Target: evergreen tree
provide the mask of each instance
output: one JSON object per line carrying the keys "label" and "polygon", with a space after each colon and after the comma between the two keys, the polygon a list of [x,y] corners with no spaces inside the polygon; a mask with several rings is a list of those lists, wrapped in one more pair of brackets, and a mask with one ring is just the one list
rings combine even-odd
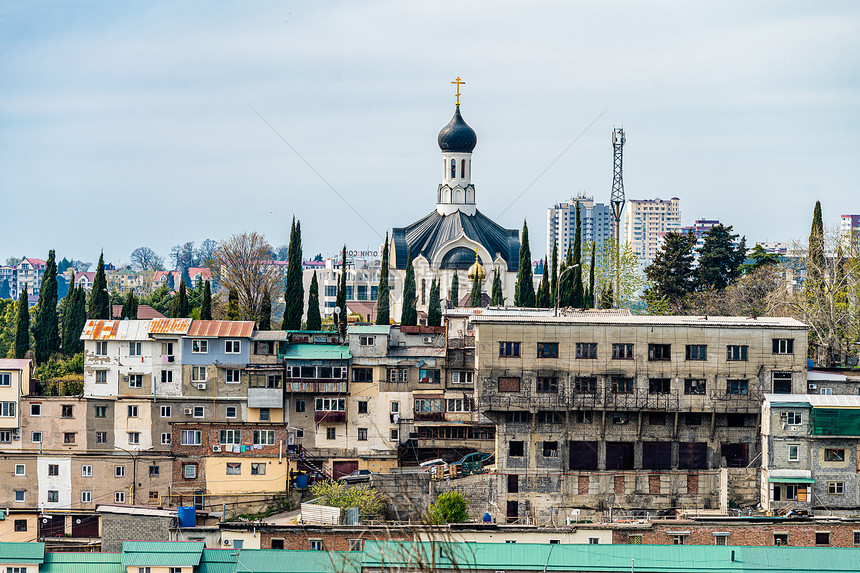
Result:
{"label": "evergreen tree", "polygon": [[452,308],[457,307],[459,303],[459,281],[456,269],[453,274],[451,285],[449,293],[450,303]]}
{"label": "evergreen tree", "polygon": [[584,296],[585,296],[582,277],[582,243],[581,224],[580,205],[577,200],[576,207],[576,226],[572,256],[574,269],[570,272],[572,279],[570,306],[576,308],[584,308],[585,304]]}
{"label": "evergreen tree", "polygon": [[441,318],[442,320],[440,301],[440,286],[435,276],[431,283],[430,293],[428,307],[428,326],[441,326]]}
{"label": "evergreen tree", "polygon": [[741,238],[736,248],[733,244],[738,238],[738,234],[731,234],[732,226],[725,226],[720,224],[711,228],[705,233],[703,246],[699,249],[699,263],[694,273],[697,287],[701,290],[715,289],[722,290],[734,282],[741,274],[741,266],[746,257],[745,238]]}
{"label": "evergreen tree", "polygon": [[680,234],[673,231],[664,236],[663,242],[654,260],[644,271],[646,276],[653,285],[647,290],[658,297],[666,297],[671,303],[677,303],[685,296],[694,290],[693,250],[696,240],[696,236],[692,234]]}
{"label": "evergreen tree", "polygon": [[741,270],[744,275],[748,275],[763,267],[779,264],[779,256],[773,253],[768,253],[760,244],[756,244],[752,249],[747,258],[752,262],[741,265]]}
{"label": "evergreen tree", "polygon": [[76,293],[74,282],[72,282],[63,306],[63,314],[61,322],[62,334],[62,350],[64,355],[68,357],[70,329],[72,312],[74,308]]}
{"label": "evergreen tree", "polygon": [[288,249],[288,264],[286,277],[285,306],[283,318],[283,330],[300,330],[303,312],[304,296],[302,277],[302,251],[300,222],[296,222],[295,217],[293,218]]}
{"label": "evergreen tree", "polygon": [[529,242],[527,222],[524,221],[519,259],[515,298],[515,306],[522,307],[531,308],[535,306],[535,294],[533,284],[531,256]]}
{"label": "evergreen tree", "polygon": [[211,305],[211,288],[210,281],[206,280],[204,285],[203,296],[200,308],[200,320],[212,320]]}
{"label": "evergreen tree", "polygon": [[390,324],[390,303],[389,280],[389,249],[388,234],[386,231],[385,243],[383,246],[378,289],[376,325],[386,325]]}
{"label": "evergreen tree", "polygon": [[239,301],[238,292],[232,289],[228,292],[228,303],[226,315],[226,320],[236,321],[241,320]]}
{"label": "evergreen tree", "polygon": [[809,238],[808,251],[807,275],[806,279],[807,291],[812,292],[822,289],[822,272],[825,267],[824,242],[824,232],[822,214],[820,201],[816,201],[811,229]]}
{"label": "evergreen tree", "polygon": [[548,277],[549,271],[546,264],[544,265],[541,282],[536,299],[536,306],[539,308],[550,308],[551,304],[550,297],[550,289]]}
{"label": "evergreen tree", "polygon": [[28,293],[26,285],[20,294],[17,306],[17,316],[14,355],[16,359],[23,359],[30,348],[30,323],[28,297]]}
{"label": "evergreen tree", "polygon": [[172,318],[188,318],[190,312],[186,286],[184,278],[183,278],[180,283],[178,294],[173,303],[173,307]]}
{"label": "evergreen tree", "polygon": [[411,249],[410,247],[407,262],[404,285],[402,304],[401,325],[406,326],[417,326],[416,293],[416,288],[413,264],[411,254]]}
{"label": "evergreen tree", "polygon": [[260,316],[257,327],[259,331],[267,331],[271,330],[271,323],[272,305],[270,295],[268,291],[266,291],[263,296],[261,303]]}
{"label": "evergreen tree", "polygon": [[338,324],[338,331],[345,334],[348,320],[347,316],[346,295],[347,269],[346,248],[344,244],[342,251],[342,256],[341,273],[338,282],[336,301],[336,308],[340,309],[339,313],[336,317]]}
{"label": "evergreen tree", "polygon": [[503,295],[500,275],[498,269],[494,269],[494,275],[492,289],[491,306],[504,306],[504,299]]}
{"label": "evergreen tree", "polygon": [[595,308],[596,297],[595,296],[595,285],[596,277],[595,273],[596,269],[596,243],[592,243],[592,251],[590,264],[589,287],[586,308]]}
{"label": "evergreen tree", "polygon": [[134,294],[133,288],[128,294],[122,308],[120,319],[124,319],[128,318],[133,320],[137,318],[138,301]]}
{"label": "evergreen tree", "polygon": [[60,350],[60,341],[57,308],[57,291],[58,287],[57,276],[57,269],[54,250],[50,250],[46,264],[45,272],[43,276],[39,298],[39,307],[34,330],[35,344],[35,356],[37,364],[42,364],[54,353]]}
{"label": "evergreen tree", "polygon": [[165,283],[169,290],[173,291],[176,287],[175,286],[175,278],[173,272],[174,271],[168,271],[166,277],[166,283]]}
{"label": "evergreen tree", "polygon": [[111,319],[111,309],[109,293],[108,294],[104,265],[104,257],[102,251],[98,265],[92,288],[89,311],[89,318],[94,319]]}
{"label": "evergreen tree", "polygon": [[556,241],[553,246],[551,275],[550,288],[551,303],[550,306],[554,306],[558,295],[558,244]]}
{"label": "evergreen tree", "polygon": [[320,310],[319,289],[316,270],[314,271],[309,288],[306,328],[311,331],[317,331],[321,329],[322,325]]}
{"label": "evergreen tree", "polygon": [[188,265],[183,265],[180,276],[181,278],[181,282],[185,282],[186,288],[190,288],[191,282]]}
{"label": "evergreen tree", "polygon": [[473,281],[472,289],[470,295],[470,307],[481,307],[482,297],[482,281],[479,276],[476,275]]}
{"label": "evergreen tree", "polygon": [[8,279],[4,279],[0,285],[0,299],[11,299],[11,290],[10,285]]}
{"label": "evergreen tree", "polygon": [[86,294],[83,287],[77,287],[70,291],[67,296],[63,324],[63,354],[68,357],[83,351],[83,342],[80,337],[87,320],[86,313]]}
{"label": "evergreen tree", "polygon": [[561,265],[559,272],[558,283],[558,297],[557,302],[558,306],[564,307],[571,306],[572,302],[573,278],[573,270],[567,271],[573,267],[573,259],[571,246],[569,244],[565,260]]}

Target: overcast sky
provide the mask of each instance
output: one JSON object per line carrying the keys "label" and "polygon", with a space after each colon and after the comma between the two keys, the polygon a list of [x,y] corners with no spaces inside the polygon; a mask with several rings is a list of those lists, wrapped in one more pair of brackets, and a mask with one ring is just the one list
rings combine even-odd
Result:
{"label": "overcast sky", "polygon": [[432,210],[441,173],[436,135],[454,113],[453,78],[463,77],[462,114],[479,135],[472,168],[479,209],[508,228],[520,228],[527,217],[535,259],[544,255],[547,207],[580,191],[608,203],[612,177],[611,128],[623,125],[627,134],[623,179],[628,199],[680,197],[683,223],[716,217],[753,241],[786,240],[808,235],[814,201],[821,199],[826,224],[835,225],[841,213],[860,213],[860,2],[639,2],[499,2],[52,2],[4,0],[0,5],[0,192],[3,208],[0,256],[45,256],[50,248],[67,257],[95,261],[101,248],[112,262],[128,261],[131,250],[144,244],[167,256],[171,245],[257,230],[275,245],[287,242],[292,215],[302,221],[305,255],[332,255],[343,243],[355,250],[378,247],[387,228],[408,225]]}

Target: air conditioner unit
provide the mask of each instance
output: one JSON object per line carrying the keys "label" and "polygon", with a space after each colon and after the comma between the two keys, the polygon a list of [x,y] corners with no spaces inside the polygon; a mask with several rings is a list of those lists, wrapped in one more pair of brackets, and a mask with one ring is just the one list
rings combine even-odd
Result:
{"label": "air conditioner unit", "polygon": [[293,434],[289,434],[288,439],[288,445],[294,445],[295,443],[295,435]]}
{"label": "air conditioner unit", "polygon": [[193,409],[191,408],[185,408],[184,410],[184,414],[187,415],[192,415],[193,413]]}
{"label": "air conditioner unit", "polygon": [[124,381],[128,381],[129,377],[127,375],[123,375],[125,376],[122,376],[122,380]]}
{"label": "air conditioner unit", "polygon": [[232,542],[230,539],[224,539],[223,542],[224,545],[227,546],[231,546]]}
{"label": "air conditioner unit", "polygon": [[788,412],[781,412],[780,414],[780,418],[783,419],[787,419],[788,415]]}
{"label": "air conditioner unit", "polygon": [[175,357],[171,355],[166,357],[168,363],[173,363],[175,359]]}
{"label": "air conditioner unit", "polygon": [[204,382],[200,382],[202,383],[198,383],[195,385],[198,390],[205,390],[207,386],[208,385]]}
{"label": "air conditioner unit", "polygon": [[813,390],[817,389],[817,385],[815,384],[808,384],[808,388],[811,390]]}
{"label": "air conditioner unit", "polygon": [[221,446],[219,445],[213,445],[212,447],[212,451],[216,453],[220,453],[222,450]]}
{"label": "air conditioner unit", "polygon": [[424,338],[423,336],[423,341],[425,344],[429,344],[433,343],[433,337],[429,336],[425,336]]}

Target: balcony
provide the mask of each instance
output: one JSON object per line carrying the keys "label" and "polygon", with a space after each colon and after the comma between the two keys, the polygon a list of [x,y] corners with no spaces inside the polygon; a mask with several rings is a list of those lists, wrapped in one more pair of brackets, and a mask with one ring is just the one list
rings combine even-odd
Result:
{"label": "balcony", "polygon": [[336,380],[328,379],[296,378],[287,378],[285,381],[285,391],[293,393],[333,394],[342,393],[347,393],[348,389],[348,382],[343,379]]}
{"label": "balcony", "polygon": [[274,388],[252,387],[248,389],[248,407],[255,408],[283,408],[283,392],[281,388]]}
{"label": "balcony", "polygon": [[414,412],[414,421],[445,421],[445,412]]}
{"label": "balcony", "polygon": [[347,413],[343,411],[316,411],[314,414],[315,423],[347,423]]}

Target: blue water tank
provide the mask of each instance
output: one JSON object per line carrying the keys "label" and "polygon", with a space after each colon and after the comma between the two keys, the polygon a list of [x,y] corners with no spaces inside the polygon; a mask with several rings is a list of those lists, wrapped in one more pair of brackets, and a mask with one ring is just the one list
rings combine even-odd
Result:
{"label": "blue water tank", "polygon": [[178,513],[179,527],[196,527],[196,511],[195,507],[191,506],[178,507]]}
{"label": "blue water tank", "polygon": [[482,519],[483,523],[490,523],[492,520],[491,516],[489,512],[485,512],[483,515]]}
{"label": "blue water tank", "polygon": [[295,487],[298,489],[304,489],[308,487],[309,479],[308,474],[301,474],[295,477]]}

